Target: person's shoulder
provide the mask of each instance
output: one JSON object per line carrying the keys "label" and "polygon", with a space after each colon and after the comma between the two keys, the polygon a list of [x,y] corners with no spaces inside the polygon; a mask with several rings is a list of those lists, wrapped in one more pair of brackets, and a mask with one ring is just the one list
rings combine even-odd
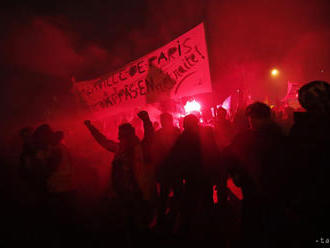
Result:
{"label": "person's shoulder", "polygon": [[243,145],[245,145],[253,140],[255,135],[253,131],[249,129],[247,129],[239,132],[233,137],[232,141],[228,147],[232,148],[235,147],[239,147]]}
{"label": "person's shoulder", "polygon": [[166,129],[162,128],[156,131],[155,134],[157,136],[165,135],[169,133],[179,134],[177,135],[181,134],[181,132],[179,128],[175,127],[172,128],[168,129]]}
{"label": "person's shoulder", "polygon": [[163,135],[164,131],[162,128],[158,130],[154,133],[154,136],[156,139]]}
{"label": "person's shoulder", "polygon": [[174,127],[172,132],[176,135],[178,136],[182,133],[180,129],[176,127]]}
{"label": "person's shoulder", "polygon": [[282,136],[284,135],[283,128],[278,124],[274,122],[272,122],[270,127],[274,134],[277,135]]}

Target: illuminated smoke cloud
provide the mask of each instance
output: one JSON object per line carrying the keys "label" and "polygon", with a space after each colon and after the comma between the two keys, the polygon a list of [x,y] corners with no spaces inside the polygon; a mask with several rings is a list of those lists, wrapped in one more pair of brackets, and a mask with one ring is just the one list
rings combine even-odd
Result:
{"label": "illuminated smoke cloud", "polygon": [[70,42],[62,31],[41,18],[35,18],[28,23],[22,26],[14,27],[11,34],[8,39],[9,47],[6,54],[9,62],[13,64],[24,68],[31,71],[41,73],[52,76],[65,76],[70,74],[75,65],[79,64],[82,58],[74,52],[70,44]]}
{"label": "illuminated smoke cloud", "polygon": [[9,63],[29,71],[46,75],[65,78],[70,77],[73,73],[96,64],[98,65],[107,59],[107,52],[95,44],[89,42],[77,51],[73,46],[74,42],[74,38],[67,30],[63,30],[46,18],[34,17],[26,23],[18,23],[13,26],[10,34],[6,41],[7,48],[4,52]]}
{"label": "illuminated smoke cloud", "polygon": [[[75,76],[78,81],[91,79],[119,68],[129,62],[140,57],[165,44],[203,21],[205,22],[213,87],[219,100],[222,101],[239,87],[246,87],[254,98],[262,97],[268,94],[273,94],[275,86],[270,83],[269,70],[277,66],[281,72],[280,76],[283,88],[282,93],[285,93],[287,80],[303,80],[318,79],[329,80],[329,36],[328,32],[330,25],[329,17],[330,1],[326,0],[306,1],[294,0],[260,1],[230,1],[178,0],[158,1],[149,0],[133,1],[124,0],[119,2],[83,1],[79,5],[66,1],[56,1],[56,8],[48,2],[30,1],[17,6],[13,2],[11,10],[0,15],[4,29],[1,44],[1,58],[7,74],[3,77],[2,98],[1,110],[8,121],[14,118],[13,122],[20,120],[31,119],[33,115],[40,116],[52,103],[56,107],[61,100],[58,96],[70,94],[71,76]],[[54,94],[58,100],[54,104]]]}

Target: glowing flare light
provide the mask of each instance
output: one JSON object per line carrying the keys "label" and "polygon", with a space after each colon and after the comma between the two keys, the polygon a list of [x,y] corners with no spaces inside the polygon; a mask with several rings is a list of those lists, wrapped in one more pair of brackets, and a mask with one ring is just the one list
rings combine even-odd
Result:
{"label": "glowing flare light", "polygon": [[188,101],[185,105],[184,107],[186,114],[189,114],[195,111],[200,112],[201,108],[201,106],[197,101],[193,100],[194,101]]}

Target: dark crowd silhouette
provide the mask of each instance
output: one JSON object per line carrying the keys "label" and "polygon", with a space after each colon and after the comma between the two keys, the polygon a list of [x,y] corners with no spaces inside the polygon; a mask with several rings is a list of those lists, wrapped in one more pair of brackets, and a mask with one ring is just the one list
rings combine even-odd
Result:
{"label": "dark crowd silhouette", "polygon": [[[22,244],[32,247],[165,247],[214,246],[228,248],[253,247],[317,247],[330,239],[329,199],[330,135],[330,84],[322,81],[313,81],[300,88],[298,96],[303,111],[297,111],[287,106],[282,113],[261,102],[255,102],[238,111],[234,118],[228,119],[228,112],[222,108],[217,109],[215,118],[207,124],[202,124],[196,115],[190,114],[183,118],[182,130],[174,125],[173,115],[166,113],[160,114],[160,123],[153,123],[146,111],[139,112],[138,117],[143,123],[144,136],[140,140],[132,123],[123,123],[118,128],[118,142],[109,139],[97,129],[92,121],[87,120],[83,123],[97,143],[112,154],[110,187],[114,193],[102,201],[102,207],[91,211],[91,222],[85,223],[78,211],[80,207],[72,177],[74,173],[72,169],[74,162],[69,149],[63,142],[65,135],[63,131],[55,131],[46,123],[35,128],[27,126],[18,132],[22,143],[17,174],[24,192],[17,196],[12,178],[8,160],[2,158],[2,228],[1,247],[16,247]],[[242,190],[241,200],[228,185],[229,180]]]}

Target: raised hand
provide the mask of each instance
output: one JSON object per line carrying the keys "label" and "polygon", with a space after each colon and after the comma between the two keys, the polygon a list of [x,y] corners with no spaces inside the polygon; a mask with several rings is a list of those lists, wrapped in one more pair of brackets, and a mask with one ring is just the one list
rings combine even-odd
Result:
{"label": "raised hand", "polygon": [[138,116],[141,120],[148,120],[149,119],[149,115],[148,112],[143,110],[144,111],[141,111],[137,114]]}

